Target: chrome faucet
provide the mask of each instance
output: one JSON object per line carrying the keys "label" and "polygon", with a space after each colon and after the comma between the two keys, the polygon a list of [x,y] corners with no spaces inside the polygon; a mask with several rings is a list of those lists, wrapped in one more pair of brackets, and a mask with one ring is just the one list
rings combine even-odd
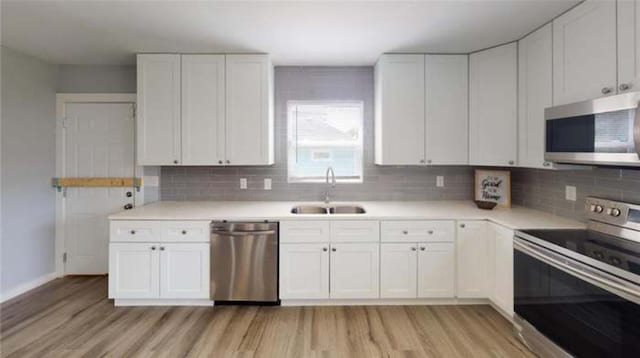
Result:
{"label": "chrome faucet", "polygon": [[[329,197],[330,188],[336,186],[336,182],[335,173],[332,167],[328,167],[326,173],[325,184],[326,182],[325,202],[327,205],[330,201],[330,195]],[[331,174],[331,186],[329,186],[329,177]]]}

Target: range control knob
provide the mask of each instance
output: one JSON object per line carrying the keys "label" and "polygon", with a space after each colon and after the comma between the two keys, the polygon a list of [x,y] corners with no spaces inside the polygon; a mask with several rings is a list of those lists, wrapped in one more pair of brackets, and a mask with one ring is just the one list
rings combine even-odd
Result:
{"label": "range control knob", "polygon": [[610,212],[610,215],[614,217],[617,217],[621,215],[621,211],[620,210],[616,208],[612,208]]}
{"label": "range control knob", "polygon": [[603,206],[599,205],[593,205],[591,211],[600,214],[598,213],[602,213],[604,210]]}

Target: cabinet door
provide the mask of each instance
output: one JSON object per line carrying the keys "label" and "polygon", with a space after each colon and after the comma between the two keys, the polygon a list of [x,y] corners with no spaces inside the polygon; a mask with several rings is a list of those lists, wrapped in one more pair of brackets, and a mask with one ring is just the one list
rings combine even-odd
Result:
{"label": "cabinet door", "polygon": [[307,244],[281,244],[279,254],[280,276],[279,281],[280,299],[329,299],[329,244],[305,243]]}
{"label": "cabinet door", "polygon": [[454,297],[455,293],[455,279],[454,275],[455,269],[455,255],[453,243],[419,243],[418,260],[418,297],[425,298],[433,298]]}
{"label": "cabinet door", "polygon": [[159,297],[159,245],[154,243],[111,243],[109,250],[109,298],[120,299],[146,299]]}
{"label": "cabinet door", "polygon": [[224,130],[225,108],[225,55],[182,55],[182,125],[181,129],[182,145],[182,165],[218,165],[223,164],[224,156]]}
{"label": "cabinet door", "polygon": [[383,165],[419,165],[424,163],[425,140],[424,79],[424,55],[382,55],[375,66],[375,163]]}
{"label": "cabinet door", "polygon": [[513,231],[495,224],[490,224],[490,235],[493,241],[493,260],[491,260],[493,263],[493,287],[491,299],[502,311],[512,317],[513,313],[513,238],[514,234]]}
{"label": "cabinet door", "polygon": [[464,221],[458,222],[457,243],[457,297],[464,298],[487,298],[489,285],[489,249],[486,225],[486,221]]}
{"label": "cabinet door", "polygon": [[553,21],[553,66],[554,106],[591,99],[616,93],[616,4],[614,0],[599,1],[593,0],[588,0]]}
{"label": "cabinet door", "polygon": [[517,155],[517,43],[511,43],[502,46],[471,54],[470,61],[470,163],[476,165],[512,166],[516,164]]}
{"label": "cabinet door", "polygon": [[417,243],[404,243],[402,244],[382,244],[380,247],[380,298],[416,298],[417,292]]}
{"label": "cabinet door", "polygon": [[210,281],[209,256],[209,244],[201,243],[164,243],[160,245],[160,297],[164,299],[206,299],[210,297],[209,286]]}
{"label": "cabinet door", "polygon": [[468,165],[468,103],[468,55],[425,55],[425,131],[426,135],[425,146],[426,163],[437,165]]}
{"label": "cabinet door", "polygon": [[545,122],[544,109],[552,106],[552,25],[548,24],[519,41],[519,52],[518,56],[519,66],[519,75],[518,79],[519,87],[519,133],[518,138],[519,150],[518,165],[524,167],[543,168],[550,167],[551,163],[544,161],[545,143]]}
{"label": "cabinet door", "polygon": [[267,55],[226,55],[226,62],[226,159],[224,163],[232,165],[268,165],[274,163],[273,151],[273,68]]}
{"label": "cabinet door", "polygon": [[137,140],[137,165],[174,165],[180,163],[181,155],[180,121],[181,111],[180,67],[181,63],[180,55],[164,54],[139,54],[137,58],[137,130],[136,134]]}
{"label": "cabinet door", "polygon": [[617,2],[618,50],[618,92],[623,93],[629,91],[636,91],[640,89],[640,1],[636,0],[621,0]]}
{"label": "cabinet door", "polygon": [[379,298],[379,243],[359,243],[357,244],[331,244],[330,272],[330,297],[336,299],[358,299]]}

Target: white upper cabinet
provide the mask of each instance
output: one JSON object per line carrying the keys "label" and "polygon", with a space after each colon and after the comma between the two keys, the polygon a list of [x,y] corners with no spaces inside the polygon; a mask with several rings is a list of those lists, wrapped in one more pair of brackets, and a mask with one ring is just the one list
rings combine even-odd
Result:
{"label": "white upper cabinet", "polygon": [[268,165],[273,164],[273,68],[267,55],[257,54],[235,55],[218,55],[196,54],[191,55],[141,54],[138,58],[138,74],[137,157],[139,165]]}
{"label": "white upper cabinet", "polygon": [[425,55],[425,105],[426,127],[425,156],[427,164],[444,165],[461,165],[468,164],[468,55]]}
{"label": "white upper cabinet", "polygon": [[640,1],[636,0],[621,0],[617,2],[618,56],[618,92],[623,93],[627,91],[636,91],[640,90]]}
{"label": "white upper cabinet", "polygon": [[517,157],[517,45],[515,42],[479,52],[470,55],[470,110],[469,119],[470,129],[469,138],[470,164],[477,165],[512,166],[516,164]]}
{"label": "white upper cabinet", "polygon": [[519,89],[518,93],[519,123],[518,143],[519,147],[518,155],[518,165],[522,167],[543,168],[551,167],[551,163],[544,161],[545,143],[545,124],[544,109],[552,106],[552,26],[550,23],[520,40],[518,44],[518,65],[519,74],[518,81]]}
{"label": "white upper cabinet", "polygon": [[137,58],[137,165],[173,165],[180,164],[181,154],[180,125],[181,107],[180,74],[181,60],[180,55],[170,54],[139,54]]}
{"label": "white upper cabinet", "polygon": [[226,79],[227,83],[226,92],[226,155],[225,164],[236,165],[266,165],[274,163],[273,140],[273,68],[267,55],[226,55]]}
{"label": "white upper cabinet", "polygon": [[553,21],[553,82],[554,106],[591,99],[616,93],[617,82],[616,25],[616,4],[614,0],[599,1],[588,0]]}
{"label": "white upper cabinet", "polygon": [[225,55],[182,55],[182,165],[208,165],[223,164],[225,143]]}
{"label": "white upper cabinet", "polygon": [[425,107],[424,103],[425,85],[425,55],[398,55],[390,54],[381,56],[376,65],[375,72],[375,163],[383,165],[418,165],[424,163],[425,137]]}

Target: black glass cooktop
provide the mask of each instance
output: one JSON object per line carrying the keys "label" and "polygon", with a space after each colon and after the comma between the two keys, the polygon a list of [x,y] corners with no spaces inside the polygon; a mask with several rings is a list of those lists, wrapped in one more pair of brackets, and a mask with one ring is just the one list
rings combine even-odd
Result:
{"label": "black glass cooktop", "polygon": [[640,243],[601,233],[596,231],[583,229],[549,229],[545,230],[520,230],[522,232],[566,249],[589,257],[596,260],[633,273],[640,275]]}

